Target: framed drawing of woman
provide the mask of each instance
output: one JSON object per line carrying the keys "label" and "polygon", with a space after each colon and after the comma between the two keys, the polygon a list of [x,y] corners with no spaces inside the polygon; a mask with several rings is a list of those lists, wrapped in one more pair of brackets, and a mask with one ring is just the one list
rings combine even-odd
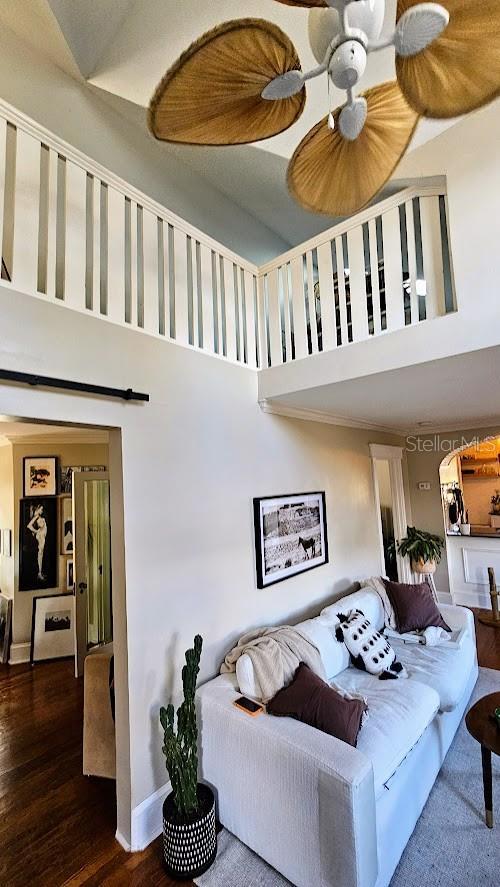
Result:
{"label": "framed drawing of woman", "polygon": [[58,588],[58,564],[57,499],[50,497],[30,498],[21,499],[20,506],[20,550],[19,591],[27,591]]}

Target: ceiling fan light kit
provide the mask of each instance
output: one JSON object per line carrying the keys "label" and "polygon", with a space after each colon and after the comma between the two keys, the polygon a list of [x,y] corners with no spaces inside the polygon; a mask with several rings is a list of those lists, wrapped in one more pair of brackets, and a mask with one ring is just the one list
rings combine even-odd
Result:
{"label": "ceiling fan light kit", "polygon": [[[384,185],[406,151],[420,116],[449,118],[465,114],[495,99],[500,93],[500,0],[445,0],[441,3],[398,0],[395,27],[387,37],[382,35],[386,0],[277,0],[288,6],[309,8],[309,42],[318,66],[304,73],[292,42],[276,25],[260,19],[241,19],[223,24],[196,41],[167,73],[154,94],[149,111],[149,126],[156,138],[179,143],[211,145],[248,144],[277,134],[291,126],[303,112],[306,82],[322,76],[347,95],[345,104],[327,114],[303,139],[289,163],[288,182],[292,195],[307,209],[335,216],[355,213],[372,200]],[[390,46],[395,48],[397,81],[383,84],[358,96],[356,91],[365,71],[369,54]],[[478,56],[488,49],[488,64],[478,65]]]}

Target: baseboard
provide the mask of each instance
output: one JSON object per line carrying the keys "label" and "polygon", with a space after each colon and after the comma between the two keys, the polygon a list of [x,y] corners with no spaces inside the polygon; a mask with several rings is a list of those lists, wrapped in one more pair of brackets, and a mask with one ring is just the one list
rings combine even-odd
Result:
{"label": "baseboard", "polygon": [[28,642],[23,643],[11,644],[10,649],[9,665],[14,665],[29,662],[30,658],[31,644]]}
{"label": "baseboard", "polygon": [[127,842],[117,833],[117,840],[127,849],[133,852],[143,850],[162,833],[162,807],[165,799],[170,790],[170,783],[166,783],[132,810],[131,822],[131,840],[130,845],[126,846]]}
{"label": "baseboard", "polygon": [[472,591],[463,591],[454,593],[453,598],[453,602],[458,605],[473,607],[482,609],[491,610],[491,599],[489,594],[486,590],[484,593],[480,592],[476,592],[471,590]]}
{"label": "baseboard", "polygon": [[438,602],[442,604],[451,605],[453,604],[453,598],[449,592],[444,592],[437,590],[437,594]]}
{"label": "baseboard", "polygon": [[131,852],[131,847],[130,843],[126,840],[118,829],[117,829],[115,834],[115,838],[125,851],[130,852]]}

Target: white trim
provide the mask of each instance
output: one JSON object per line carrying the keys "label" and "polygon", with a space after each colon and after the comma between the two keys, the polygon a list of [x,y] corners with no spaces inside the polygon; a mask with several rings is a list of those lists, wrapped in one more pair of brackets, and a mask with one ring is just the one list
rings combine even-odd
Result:
{"label": "white trim", "polygon": [[372,459],[402,461],[403,455],[403,448],[396,446],[377,444],[369,444],[369,447]]}
{"label": "white trim", "polygon": [[31,646],[30,642],[22,642],[24,643],[11,644],[10,651],[9,665],[15,665],[28,662],[30,661],[30,654]]}
{"label": "white trim", "polygon": [[362,225],[369,221],[417,196],[446,196],[446,186],[445,182],[438,184],[434,181],[428,184],[422,183],[413,185],[402,190],[356,214],[327,230],[300,244],[261,266],[259,270],[260,275],[264,275],[286,263],[321,245],[330,241],[336,237]]}
{"label": "white trim", "polygon": [[131,199],[191,237],[202,242],[207,246],[253,274],[258,275],[259,271],[257,266],[233,252],[201,230],[190,224],[142,192],[130,185],[110,170],[72,146],[2,99],[0,99],[0,116],[4,116],[7,120],[47,146],[60,153],[87,172],[109,184],[125,196]]}
{"label": "white trim", "polygon": [[[491,556],[498,553],[490,548],[477,548],[471,549],[463,547],[462,550],[462,556],[465,581],[467,584],[478,585],[483,585],[489,587],[489,581],[485,574],[484,581],[477,580],[472,577],[469,566],[469,555],[480,553]],[[463,537],[467,539],[471,537]],[[492,538],[496,538],[493,535]],[[489,601],[489,594],[488,599]]]}
{"label": "white trim", "polygon": [[[129,849],[133,852],[143,850],[162,833],[162,809],[163,803],[170,790],[170,783],[166,783],[148,797],[132,810],[131,823],[131,839]],[[121,835],[119,841],[125,846]]]}
{"label": "white trim", "polygon": [[275,415],[308,421],[319,422],[346,427],[397,434],[404,437],[404,433],[389,426],[377,425],[368,420],[360,418],[354,418],[342,416],[318,410],[290,407],[264,399],[258,402],[262,412]]}
{"label": "white trim", "polygon": [[470,590],[471,591],[461,591],[453,594],[453,602],[455,605],[459,605],[472,607],[489,610],[491,611],[491,599],[489,593],[485,592],[484,594]]}
{"label": "white trim", "polygon": [[115,837],[118,842],[126,852],[131,852],[131,847],[130,843],[126,840],[119,830],[117,829],[115,833]]}

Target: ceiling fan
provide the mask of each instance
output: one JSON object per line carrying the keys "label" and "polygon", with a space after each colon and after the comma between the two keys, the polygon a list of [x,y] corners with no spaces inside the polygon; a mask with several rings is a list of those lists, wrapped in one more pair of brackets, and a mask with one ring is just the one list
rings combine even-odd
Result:
{"label": "ceiling fan", "polygon": [[[306,100],[305,82],[321,76],[346,93],[346,103],[328,114],[303,138],[292,156],[287,173],[289,190],[301,205],[312,211],[339,217],[355,213],[372,200],[390,178],[408,146],[420,117],[449,118],[468,113],[500,96],[500,0],[444,0],[440,3],[398,0],[395,30],[386,38],[381,37],[386,0],[276,0],[287,5],[309,8],[309,43],[319,66],[302,73],[299,57],[289,37],[276,25],[261,19],[239,19],[221,24],[195,41],[166,73],[150,101],[148,123],[154,137],[170,142],[201,145],[232,145],[252,143],[278,134],[292,125],[301,114]],[[364,73],[368,54],[389,46],[395,46],[397,80],[375,86],[358,96],[355,91]]]}

